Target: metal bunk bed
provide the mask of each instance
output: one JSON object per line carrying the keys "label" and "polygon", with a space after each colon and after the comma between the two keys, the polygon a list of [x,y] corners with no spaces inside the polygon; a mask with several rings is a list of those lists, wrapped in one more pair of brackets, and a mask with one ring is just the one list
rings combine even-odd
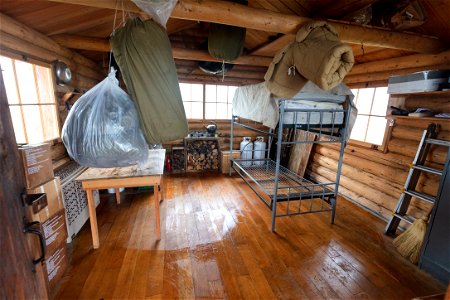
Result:
{"label": "metal bunk bed", "polygon": [[[243,118],[233,115],[231,121],[231,131],[230,150],[231,166],[259,197],[272,210],[272,221],[271,226],[273,233],[275,229],[275,218],[280,217],[327,211],[331,211],[331,224],[334,222],[340,175],[347,133],[347,124],[349,124],[350,107],[348,100],[342,109],[317,109],[293,108],[287,105],[287,101],[291,102],[299,99],[279,100],[279,121],[277,130],[261,130],[243,122]],[[283,145],[305,144],[306,143],[324,144],[329,143],[340,143],[340,152],[335,181],[320,183],[302,177],[281,165],[281,153]],[[268,140],[265,158],[256,160],[232,159],[232,149],[234,138],[234,125],[240,126],[267,136]],[[317,136],[314,141],[297,139],[297,128],[313,134]],[[275,160],[269,158],[273,138],[277,138]],[[288,128],[293,129],[294,137],[288,140],[284,138],[284,131]],[[289,121],[285,123],[285,117],[289,117]]]}

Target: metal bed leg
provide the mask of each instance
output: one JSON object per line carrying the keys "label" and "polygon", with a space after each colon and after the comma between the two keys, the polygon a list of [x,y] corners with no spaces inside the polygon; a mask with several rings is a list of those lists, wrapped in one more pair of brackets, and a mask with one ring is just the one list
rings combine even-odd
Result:
{"label": "metal bed leg", "polygon": [[233,160],[233,152],[234,134],[234,121],[235,117],[236,116],[232,115],[231,120],[231,125],[230,144],[230,156],[229,161],[230,165],[229,170],[229,176],[233,175],[232,174]]}
{"label": "metal bed leg", "polygon": [[337,202],[335,197],[331,197],[330,199],[330,203],[332,207],[331,214],[331,224],[334,224],[335,214],[336,208],[336,204]]}
{"label": "metal bed leg", "polygon": [[274,190],[272,204],[272,232],[275,232],[275,225],[276,227],[275,221],[277,213],[276,214],[277,207],[278,189],[280,169],[281,151],[282,139],[284,119],[285,101],[281,99],[280,104],[280,118],[278,127],[278,134],[276,158],[275,175]]}

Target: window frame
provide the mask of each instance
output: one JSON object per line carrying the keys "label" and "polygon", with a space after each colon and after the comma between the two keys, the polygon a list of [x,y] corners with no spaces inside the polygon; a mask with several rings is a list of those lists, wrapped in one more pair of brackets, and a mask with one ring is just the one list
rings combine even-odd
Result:
{"label": "window frame", "polygon": [[[217,86],[223,86],[227,87],[227,93],[229,87],[234,87],[238,88],[239,86],[235,85],[221,84],[217,83],[203,82],[199,82],[179,81],[180,84],[201,84],[203,88],[203,98],[202,105],[203,109],[202,114],[202,119],[199,119],[187,118],[188,121],[201,122],[230,122],[231,120],[231,115],[230,118],[222,119],[216,119],[218,118],[212,119],[206,118],[206,103],[215,103],[217,108],[217,103],[226,103],[224,102],[218,102],[217,99]],[[206,101],[206,86],[208,85],[212,85],[216,86],[216,98],[214,102],[210,102]],[[226,104],[228,109],[228,105],[232,105],[232,103],[228,103],[228,93],[227,96],[227,100]]]}
{"label": "window frame", "polygon": [[[55,75],[53,67],[51,63],[45,61],[39,60],[7,51],[2,51],[1,56],[14,60],[23,62],[28,63],[33,65],[33,72],[35,77],[36,75],[35,66],[44,67],[50,69],[50,83],[53,89],[54,103],[46,103],[24,104],[21,103],[22,101],[19,90],[18,83],[17,85],[18,79],[15,64],[13,64],[14,70],[14,78],[16,83],[16,87],[18,95],[18,99],[19,103],[15,104],[10,104],[8,100],[8,107],[13,106],[20,107],[20,111],[22,116],[22,125],[24,129],[25,143],[18,143],[19,145],[24,144],[28,144],[29,142],[28,136],[24,119],[24,115],[22,107],[29,105],[35,105],[39,106],[39,111],[41,119],[41,127],[45,126],[44,125],[43,118],[42,106],[54,105],[56,114],[55,118],[58,132],[58,137],[52,138],[47,140],[45,139],[41,142],[46,143],[62,142],[61,136],[62,126],[60,117],[59,112],[59,104],[57,92],[57,88]],[[39,88],[37,85],[36,88],[37,96],[40,102]],[[35,78],[35,85],[37,82],[36,77]],[[6,94],[7,98],[9,96]],[[44,129],[42,128],[42,129],[44,133]]]}
{"label": "window frame", "polygon": [[[388,93],[388,102],[386,108],[386,114],[385,116],[366,114],[358,114],[357,116],[361,115],[370,117],[371,116],[380,117],[384,117],[386,122],[383,138],[381,145],[375,144],[369,142],[357,140],[351,138],[348,140],[348,144],[355,146],[366,148],[373,150],[382,152],[386,153],[387,149],[388,140],[389,138],[392,125],[389,122],[387,115],[389,104],[390,95]],[[380,86],[362,87],[355,87],[351,88],[352,90],[356,89],[358,90],[358,94],[355,95],[355,100],[358,96],[360,88],[361,89],[370,88],[375,88],[370,108],[371,113],[375,99],[376,89],[379,88],[387,88],[387,86],[381,85]],[[366,136],[369,127],[368,125],[366,128]]]}

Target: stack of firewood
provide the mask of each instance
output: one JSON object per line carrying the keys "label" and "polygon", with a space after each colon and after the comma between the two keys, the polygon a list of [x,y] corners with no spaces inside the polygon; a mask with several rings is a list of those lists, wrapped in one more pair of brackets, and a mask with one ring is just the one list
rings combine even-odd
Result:
{"label": "stack of firewood", "polygon": [[173,147],[172,150],[172,168],[173,172],[184,172],[185,170],[185,154],[184,147]]}
{"label": "stack of firewood", "polygon": [[218,144],[217,140],[192,140],[186,142],[187,164],[187,171],[217,170],[219,169],[219,153]]}

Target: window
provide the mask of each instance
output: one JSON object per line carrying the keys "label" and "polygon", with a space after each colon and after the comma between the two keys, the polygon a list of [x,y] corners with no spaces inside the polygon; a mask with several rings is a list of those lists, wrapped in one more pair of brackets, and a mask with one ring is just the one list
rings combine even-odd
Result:
{"label": "window", "polygon": [[232,111],[232,101],[234,96],[235,90],[238,88],[234,86],[212,85],[205,85],[205,119],[231,119]]}
{"label": "window", "polygon": [[38,143],[51,140],[59,137],[59,127],[57,115],[57,108],[55,99],[53,81],[51,68],[29,63],[22,61],[0,56],[0,63],[3,74],[4,82],[15,133],[17,143]]}
{"label": "window", "polygon": [[189,119],[205,119],[212,120],[231,119],[232,102],[236,88],[236,86],[212,85],[180,83],[180,88],[184,106],[186,113],[186,117]]}
{"label": "window", "polygon": [[194,84],[180,83],[180,89],[182,97],[184,107],[185,109],[187,119],[203,119],[203,84]]}
{"label": "window", "polygon": [[387,87],[380,87],[378,88],[369,88],[353,89],[352,91],[355,96],[355,104],[358,110],[358,115],[350,137],[351,139],[377,145],[382,145],[384,137],[387,120],[385,119],[389,96],[387,92]]}

